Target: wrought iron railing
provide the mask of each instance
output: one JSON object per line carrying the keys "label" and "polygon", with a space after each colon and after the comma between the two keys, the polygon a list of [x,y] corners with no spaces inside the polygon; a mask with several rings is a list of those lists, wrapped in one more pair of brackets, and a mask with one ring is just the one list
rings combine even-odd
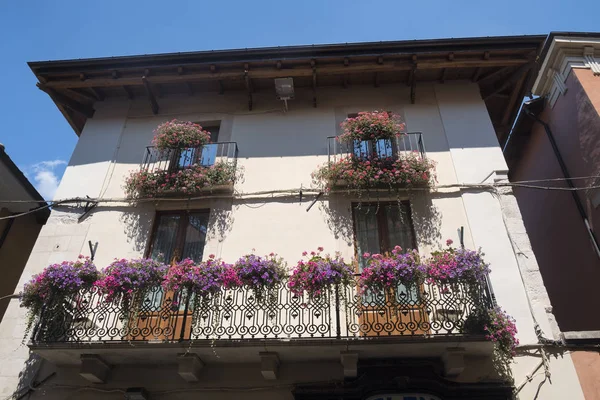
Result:
{"label": "wrought iron railing", "polygon": [[225,290],[209,299],[194,298],[183,293],[164,292],[160,287],[154,288],[138,299],[134,298],[116,303],[107,302],[105,297],[94,289],[82,291],[75,296],[47,303],[33,332],[32,343],[91,342],[237,340],[245,339],[252,340],[276,339],[301,340],[322,338],[337,339],[363,339],[381,337],[447,336],[477,334],[482,331],[473,330],[479,311],[492,307],[492,300],[486,285],[474,287],[462,283],[445,287],[424,283],[410,288],[400,287],[392,293],[358,293],[356,276],[354,283],[331,290],[314,301],[291,294],[284,281],[261,300],[248,288]]}
{"label": "wrought iron railing", "polygon": [[340,142],[336,136],[331,136],[327,138],[328,144],[328,162],[335,162],[347,157],[354,156],[360,158],[368,158],[376,156],[380,158],[391,157],[397,157],[402,154],[417,152],[423,158],[425,158],[425,149],[421,132],[413,132],[389,139],[370,140],[349,142]]}
{"label": "wrought iron railing", "polygon": [[220,161],[230,162],[235,164],[237,161],[238,147],[236,142],[217,142],[207,144],[201,147],[191,148],[165,149],[161,150],[153,146],[146,147],[141,169],[149,172],[160,171],[167,171],[172,172],[190,167],[194,165],[211,166]]}

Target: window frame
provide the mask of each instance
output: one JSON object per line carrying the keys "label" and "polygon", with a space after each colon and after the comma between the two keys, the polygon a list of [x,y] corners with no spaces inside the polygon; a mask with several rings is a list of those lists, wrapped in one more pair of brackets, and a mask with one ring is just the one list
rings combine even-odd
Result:
{"label": "window frame", "polygon": [[412,208],[409,200],[402,200],[398,201],[359,202],[351,202],[353,233],[353,241],[356,264],[356,270],[359,274],[360,265],[358,259],[363,256],[358,253],[358,232],[356,224],[356,206],[359,204],[366,206],[379,206],[379,209],[376,215],[377,227],[378,230],[380,253],[385,254],[387,252],[391,252],[393,248],[390,243],[389,230],[388,225],[387,212],[384,207],[390,205],[400,205],[397,203],[400,203],[406,207],[406,216],[409,226],[412,238],[411,243],[412,249],[418,250],[414,222],[412,216]]}
{"label": "window frame", "polygon": [[[210,208],[200,208],[202,209],[178,210],[157,210],[155,213],[148,245],[146,247],[145,258],[150,258],[153,250],[155,238],[158,230],[161,218],[164,215],[180,215],[181,217],[180,222],[176,236],[173,253],[177,257],[177,261],[181,261],[181,256],[182,256],[185,244],[185,237],[187,228],[189,224],[189,219],[186,217],[191,213],[205,213],[207,216],[207,228],[210,221]],[[170,260],[163,260],[168,265],[170,265],[173,258]],[[206,239],[204,245],[206,247]],[[203,259],[204,257],[204,251],[203,253]]]}

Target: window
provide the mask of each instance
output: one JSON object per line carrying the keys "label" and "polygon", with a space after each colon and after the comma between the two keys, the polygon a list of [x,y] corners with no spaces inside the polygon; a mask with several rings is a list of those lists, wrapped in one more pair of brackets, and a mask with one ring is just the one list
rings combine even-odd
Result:
{"label": "window", "polygon": [[406,250],[416,248],[412,223],[410,213],[410,205],[408,201],[401,202],[373,203],[362,203],[353,205],[353,211],[355,231],[356,246],[359,262],[359,267],[361,272],[365,265],[362,256],[365,253],[384,253],[389,252],[397,245]]}
{"label": "window", "polygon": [[218,125],[210,126],[204,127],[202,128],[210,133],[210,143],[205,145],[201,149],[195,148],[187,148],[178,150],[175,154],[176,163],[172,164],[178,169],[180,169],[188,167],[192,165],[199,164],[203,166],[210,166],[214,164],[218,150],[218,146],[217,142],[220,128]]}
{"label": "window", "polygon": [[[382,254],[389,252],[396,246],[400,246],[403,250],[407,250],[416,248],[414,232],[410,212],[410,205],[408,201],[400,202],[368,203],[353,204],[353,213],[357,258],[360,271],[364,269],[366,264],[362,254],[367,253],[373,254],[377,253]],[[417,289],[413,288],[408,292],[404,286],[400,285],[396,291],[396,296],[404,292],[409,296],[403,300],[412,304],[418,301]],[[375,305],[385,301],[385,295],[381,293],[371,293],[366,294],[364,298],[365,304]]]}
{"label": "window", "polygon": [[[209,215],[209,211],[170,211],[166,212],[158,212],[156,218],[150,246],[147,257],[154,259],[160,259],[167,264],[187,258],[197,262],[202,260],[206,238]],[[154,292],[147,293],[146,298],[148,311],[159,312],[163,306],[164,296],[162,289]],[[183,303],[178,306],[180,311],[184,310],[185,304]]]}
{"label": "window", "polygon": [[[359,158],[369,158],[375,155],[381,158],[392,157],[396,152],[394,140],[389,139],[381,139],[373,141],[369,140],[365,141],[354,140],[353,147],[352,151],[355,156]],[[354,118],[358,116],[358,113],[348,114],[348,118]],[[388,111],[388,115],[391,115],[391,111]]]}
{"label": "window", "polygon": [[207,231],[209,211],[170,211],[157,213],[154,229],[148,254],[149,257],[155,259],[161,258],[165,263],[169,264],[174,260],[178,260],[189,258],[197,262],[202,260]]}
{"label": "window", "polygon": [[200,161],[201,165],[205,166],[209,166],[214,165],[219,145],[217,144],[219,133],[220,127],[218,124],[213,126],[208,126],[203,128],[210,132],[211,136],[210,140],[210,144],[208,144],[203,147]]}

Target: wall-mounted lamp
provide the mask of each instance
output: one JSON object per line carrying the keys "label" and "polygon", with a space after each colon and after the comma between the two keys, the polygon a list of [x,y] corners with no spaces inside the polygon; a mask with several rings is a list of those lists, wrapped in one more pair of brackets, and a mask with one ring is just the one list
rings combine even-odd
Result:
{"label": "wall-mounted lamp", "polygon": [[287,101],[294,99],[294,87],[293,78],[277,78],[274,80],[277,97],[280,100],[284,101],[285,107],[285,111],[289,110],[288,109]]}

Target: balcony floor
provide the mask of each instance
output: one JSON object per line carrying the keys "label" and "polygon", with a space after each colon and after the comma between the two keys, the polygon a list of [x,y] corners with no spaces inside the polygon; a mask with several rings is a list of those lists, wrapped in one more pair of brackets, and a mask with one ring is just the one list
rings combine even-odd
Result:
{"label": "balcony floor", "polygon": [[350,339],[292,339],[288,340],[266,339],[242,340],[205,340],[174,342],[72,342],[40,344],[29,344],[32,352],[57,365],[79,365],[81,354],[96,354],[112,365],[123,364],[174,363],[177,355],[189,351],[198,355],[206,363],[235,363],[258,362],[258,352],[269,351],[277,352],[282,362],[297,362],[339,360],[341,351],[357,351],[361,359],[441,357],[448,348],[463,348],[466,356],[490,357],[493,352],[493,344],[481,336],[466,336],[462,335],[425,337],[421,335],[400,337],[385,337]]}

